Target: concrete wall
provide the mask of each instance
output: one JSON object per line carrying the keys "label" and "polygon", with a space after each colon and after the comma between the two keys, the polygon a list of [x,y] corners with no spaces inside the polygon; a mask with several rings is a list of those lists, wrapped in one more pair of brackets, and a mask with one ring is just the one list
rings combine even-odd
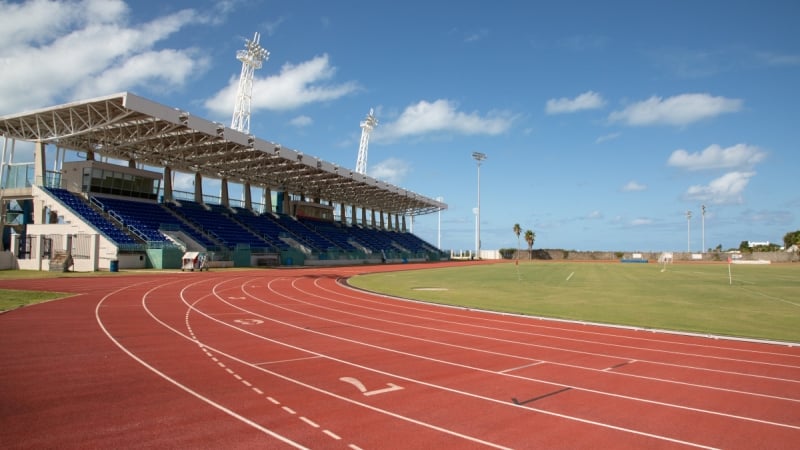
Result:
{"label": "concrete wall", "polygon": [[[532,254],[532,259],[537,260],[570,261],[605,261],[640,258],[656,263],[663,252],[623,252],[601,251],[588,252],[542,249],[533,249]],[[760,260],[774,262],[800,262],[800,254],[789,252],[755,252],[739,254],[741,261],[756,261]],[[672,252],[674,262],[726,262],[729,254],[722,252],[693,253],[687,252]],[[528,251],[523,249],[519,253],[519,259],[525,260],[530,258]]]}

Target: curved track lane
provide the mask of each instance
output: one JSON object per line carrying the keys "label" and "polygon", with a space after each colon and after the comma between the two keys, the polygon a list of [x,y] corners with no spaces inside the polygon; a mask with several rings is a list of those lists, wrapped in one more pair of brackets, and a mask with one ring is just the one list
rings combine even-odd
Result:
{"label": "curved track lane", "polygon": [[82,292],[71,298],[14,311],[0,316],[4,381],[0,386],[0,443],[4,448],[187,446],[198,447],[379,448],[789,448],[800,439],[800,348],[640,331],[528,318],[406,301],[354,290],[342,282],[350,275],[380,268],[273,270],[181,274],[26,282],[27,288]]}

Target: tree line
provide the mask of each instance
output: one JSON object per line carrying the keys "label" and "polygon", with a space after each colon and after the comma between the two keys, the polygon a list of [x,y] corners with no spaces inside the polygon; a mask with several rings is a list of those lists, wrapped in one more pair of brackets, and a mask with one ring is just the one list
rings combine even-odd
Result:
{"label": "tree line", "polygon": [[[527,244],[528,244],[529,258],[532,259],[532,248],[535,241],[536,233],[529,229],[524,232],[524,238]],[[513,227],[513,231],[516,236],[518,240],[517,255],[517,260],[520,249],[520,237],[522,233],[522,229],[519,223],[515,223]]]}

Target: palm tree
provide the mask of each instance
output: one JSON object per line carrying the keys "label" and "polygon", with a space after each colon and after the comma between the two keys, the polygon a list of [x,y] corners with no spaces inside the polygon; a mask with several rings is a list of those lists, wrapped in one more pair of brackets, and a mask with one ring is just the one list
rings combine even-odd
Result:
{"label": "palm tree", "polygon": [[518,247],[516,257],[517,261],[519,260],[520,242],[521,228],[518,222],[513,227],[513,231],[516,236],[518,240]]}
{"label": "palm tree", "polygon": [[532,261],[532,249],[535,239],[535,233],[531,230],[526,230],[524,236],[529,248],[529,257]]}

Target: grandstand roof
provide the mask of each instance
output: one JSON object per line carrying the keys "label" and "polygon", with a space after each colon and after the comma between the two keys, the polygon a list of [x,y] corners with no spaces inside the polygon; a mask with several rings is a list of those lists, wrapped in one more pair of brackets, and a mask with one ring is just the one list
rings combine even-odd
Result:
{"label": "grandstand roof", "polygon": [[7,138],[30,141],[38,141],[77,151],[91,151],[99,155],[118,160],[132,160],[154,167],[170,167],[177,171],[200,174],[207,177],[257,185],[356,206],[402,215],[421,215],[446,209],[446,204],[311,156],[201,118],[176,108],[171,108],[128,92],[55,106],[39,110],[0,117],[0,133]]}

